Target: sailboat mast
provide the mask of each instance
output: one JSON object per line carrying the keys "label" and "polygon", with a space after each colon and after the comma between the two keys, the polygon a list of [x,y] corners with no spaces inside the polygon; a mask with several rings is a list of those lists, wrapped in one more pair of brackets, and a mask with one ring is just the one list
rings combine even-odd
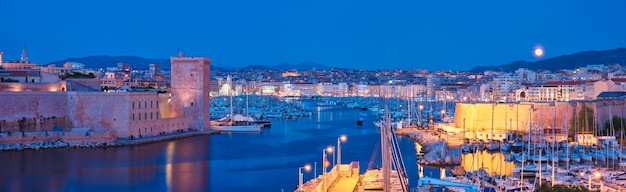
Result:
{"label": "sailboat mast", "polygon": [[246,116],[249,116],[249,112],[248,97],[248,85],[246,82],[246,91],[244,92],[246,96]]}
{"label": "sailboat mast", "polygon": [[[624,103],[625,105],[624,101],[622,101],[621,114],[623,114],[619,117],[621,117],[619,123],[621,126],[621,130],[619,135],[622,142],[619,143],[619,154],[622,154],[624,150],[622,146],[624,145],[624,110]],[[623,155],[620,155],[619,158],[620,162],[622,162],[623,158],[622,159]]]}
{"label": "sailboat mast", "polygon": [[491,105],[491,134],[489,138],[493,138],[493,114],[496,109],[496,105],[497,104],[493,103]]}
{"label": "sailboat mast", "polygon": [[[554,186],[555,180],[555,160],[554,162],[555,155],[556,139],[556,102],[554,102],[554,108],[553,125],[552,129],[553,135],[553,139],[554,137],[552,148],[552,170],[551,181],[551,185]],[[558,154],[557,156],[556,155],[558,161]]]}
{"label": "sailboat mast", "polygon": [[411,113],[412,103],[413,91],[413,87],[411,84],[410,91],[408,101],[407,100],[408,106],[408,111],[407,109],[408,117],[408,125],[412,124],[411,123]]}
{"label": "sailboat mast", "polygon": [[229,90],[230,106],[229,104],[230,108],[230,122],[232,126],[233,123],[233,108],[232,91],[232,82],[231,77],[232,76],[228,75],[227,80],[227,82],[229,86]]}
{"label": "sailboat mast", "polygon": [[[542,168],[543,170],[542,163],[542,151],[543,151],[542,147],[540,147],[539,152],[539,186],[543,185],[542,184]],[[541,136],[538,138],[543,138],[544,134],[544,127],[545,129],[543,122],[543,116],[542,114],[543,110],[541,110],[540,113],[540,123],[539,128]],[[538,142],[539,146],[541,146],[542,140],[538,140],[540,141]]]}
{"label": "sailboat mast", "polygon": [[[609,119],[610,125],[609,123],[610,130],[608,132],[609,135],[606,136],[615,136],[614,133],[614,127],[612,117],[612,109],[610,104],[609,107]],[[607,143],[610,145],[606,147],[607,161],[607,168],[608,166],[608,156],[612,151],[614,149],[612,144],[611,143]],[[613,165],[614,163],[614,158],[613,160]]]}
{"label": "sailboat mast", "polygon": [[[569,172],[569,145],[570,147],[569,140],[569,128],[566,128],[566,141],[565,139],[566,143],[566,168]],[[563,118],[564,122],[563,121],[563,126],[566,127],[566,118]]]}
{"label": "sailboat mast", "polygon": [[[529,108],[529,126],[528,131],[529,129],[528,136],[528,141],[527,152],[526,156],[530,157],[530,152],[531,136],[532,118],[533,105],[531,104]],[[524,159],[525,155],[522,154],[522,168],[520,176],[520,181],[522,181],[523,181],[524,165]],[[521,186],[521,182],[520,182],[520,186]]]}

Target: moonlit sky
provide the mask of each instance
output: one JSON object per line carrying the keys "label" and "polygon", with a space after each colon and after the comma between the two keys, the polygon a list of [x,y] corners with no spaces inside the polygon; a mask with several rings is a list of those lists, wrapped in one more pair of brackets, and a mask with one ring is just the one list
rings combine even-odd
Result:
{"label": "moonlit sky", "polygon": [[626,47],[626,0],[592,1],[585,0],[563,1],[527,0],[522,1],[500,0],[469,1],[371,0],[219,0],[134,1],[128,0],[1,0],[0,4],[2,17],[0,32],[0,51],[4,52],[4,60],[17,60],[25,43],[31,62],[43,64],[68,58],[98,55],[129,55],[150,58],[168,58],[175,55],[179,47],[186,55],[211,57],[215,66],[273,65],[284,62],[297,63],[310,61],[333,67],[360,69],[391,69],[468,70],[479,65],[498,65],[520,60],[535,61],[540,58],[533,57],[533,48],[540,44],[546,51],[542,59],[589,50],[602,50]]}

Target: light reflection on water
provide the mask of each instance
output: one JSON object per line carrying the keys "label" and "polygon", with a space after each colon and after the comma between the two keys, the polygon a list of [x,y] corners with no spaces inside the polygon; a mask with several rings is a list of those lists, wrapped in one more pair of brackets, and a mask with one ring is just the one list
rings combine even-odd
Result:
{"label": "light reflection on water", "polygon": [[[502,153],[498,152],[494,153],[490,153],[486,151],[481,151],[476,153],[461,154],[461,164],[466,172],[472,172],[482,168],[487,171],[490,175],[494,176],[494,173],[498,175],[505,175],[509,176],[513,174],[513,168],[516,166],[514,162],[509,162],[505,161],[506,155]],[[449,176],[451,175],[455,166],[424,166],[424,169],[419,170],[420,177],[425,176],[429,177],[440,178],[444,175]],[[419,143],[415,142],[415,152],[422,152],[423,147]],[[457,148],[450,148],[453,150],[460,150]]]}
{"label": "light reflection on water", "polygon": [[112,148],[80,149],[52,149],[35,151],[5,152],[0,152],[0,191],[167,191],[207,191],[209,187],[209,162],[204,158],[209,158],[208,148],[209,136],[199,136],[174,141],[153,143],[141,145]]}
{"label": "light reflection on water", "polygon": [[505,175],[509,176],[513,174],[513,168],[515,167],[515,163],[511,162],[505,162],[505,154],[498,152],[494,153],[490,153],[486,151],[479,151],[481,152],[464,154],[462,156],[461,164],[464,168],[466,172],[471,172],[480,168],[484,168],[489,174],[493,176],[494,174],[501,175]]}
{"label": "light reflection on water", "polygon": [[[363,110],[322,108],[315,116],[281,120],[275,119],[270,129],[265,129],[260,133],[228,133],[212,135],[204,135],[163,142],[152,143],[141,145],[112,148],[84,149],[56,149],[0,153],[0,191],[271,191],[292,190],[298,184],[297,169],[305,164],[320,164],[320,150],[329,145],[335,145],[339,136],[343,134],[348,135],[348,141],[342,144],[342,159],[344,164],[353,161],[359,161],[363,173],[367,168],[375,145],[380,139],[378,131],[370,121],[377,118],[372,114],[366,118],[369,122],[359,127],[356,122]],[[398,141],[407,148],[403,150],[409,174],[416,172],[414,147],[411,140],[402,140]],[[304,173],[304,179],[309,180],[314,177],[313,173],[321,174],[321,168],[317,165],[317,170]]]}
{"label": "light reflection on water", "polygon": [[[380,142],[379,130],[371,122],[380,117],[362,110],[323,108],[313,117],[302,117],[298,119],[274,120],[271,129],[265,129],[260,133],[239,133],[196,136],[177,140],[114,148],[82,149],[52,149],[35,151],[5,152],[0,153],[0,191],[269,191],[292,190],[298,183],[297,168],[307,163],[313,165],[316,161],[319,166],[321,149],[329,145],[335,145],[339,136],[343,134],[348,135],[348,141],[342,144],[342,160],[344,164],[353,161],[359,161],[362,174],[369,168],[377,167],[368,167],[376,144]],[[411,139],[400,137],[398,140],[409,176],[410,186],[415,187],[417,183],[418,172],[415,151],[416,147]],[[437,177],[440,172],[439,168],[424,167],[425,176]],[[355,124],[361,113],[368,113],[362,126]],[[314,177],[312,171],[303,174],[305,181]],[[317,166],[317,174],[321,174],[321,167]]]}

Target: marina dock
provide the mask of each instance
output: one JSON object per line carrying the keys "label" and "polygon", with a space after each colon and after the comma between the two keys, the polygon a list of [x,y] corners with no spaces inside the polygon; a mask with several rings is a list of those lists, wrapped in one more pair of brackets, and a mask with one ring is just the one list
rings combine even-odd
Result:
{"label": "marina dock", "polygon": [[296,192],[300,191],[305,192],[332,191],[336,192],[351,191],[355,190],[359,181],[360,176],[359,174],[360,170],[360,166],[358,161],[354,161],[349,164],[342,164],[334,166],[330,171],[323,175],[320,175],[315,178],[310,180],[303,184],[301,188],[295,190]]}

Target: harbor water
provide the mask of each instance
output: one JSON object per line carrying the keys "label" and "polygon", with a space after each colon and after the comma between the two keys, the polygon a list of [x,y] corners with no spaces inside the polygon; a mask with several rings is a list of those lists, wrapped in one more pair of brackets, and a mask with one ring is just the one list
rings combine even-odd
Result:
{"label": "harbor water", "polygon": [[[274,119],[270,128],[258,133],[225,133],[210,135],[203,135],[168,141],[132,146],[109,148],[77,149],[60,149],[32,150],[0,153],[0,191],[252,191],[293,191],[298,183],[298,168],[308,163],[313,167],[317,161],[317,170],[303,173],[305,181],[312,179],[314,173],[321,174],[322,150],[328,146],[337,145],[337,138],[341,135],[347,135],[347,141],[341,144],[342,164],[358,160],[363,174],[367,169],[380,167],[380,132],[371,122],[380,117],[375,114],[363,110],[333,107],[320,107],[311,102],[302,105],[315,112],[313,116],[282,120]],[[415,159],[415,144],[410,138],[400,138],[399,142],[409,177],[410,187],[415,187],[417,183],[418,171]],[[425,168],[424,175],[436,177],[440,174],[438,168]],[[358,126],[355,121],[364,114],[364,125]],[[328,160],[332,162],[334,158],[329,155]]]}

